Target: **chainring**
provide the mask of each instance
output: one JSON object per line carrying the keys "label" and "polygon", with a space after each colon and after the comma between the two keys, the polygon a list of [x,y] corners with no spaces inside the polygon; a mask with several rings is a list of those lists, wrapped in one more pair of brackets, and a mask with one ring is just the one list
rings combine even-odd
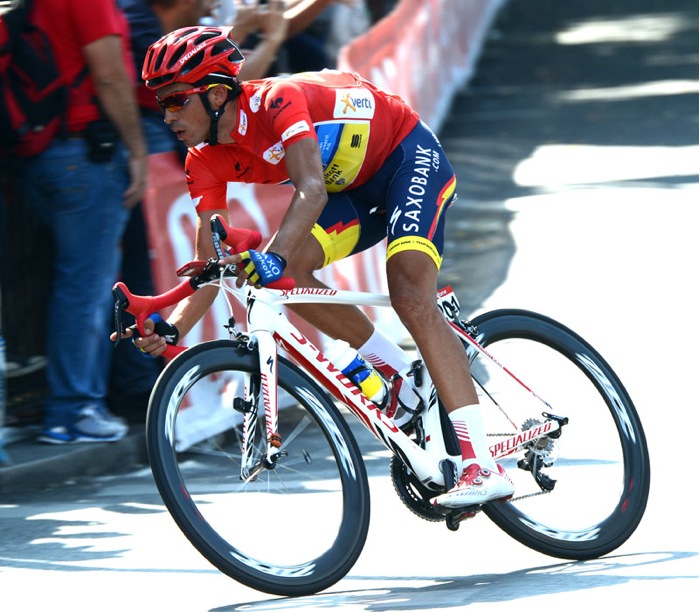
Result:
{"label": "chainring", "polygon": [[430,499],[440,493],[440,491],[432,491],[421,484],[414,474],[410,473],[408,469],[403,462],[399,460],[396,456],[392,456],[390,462],[390,472],[393,485],[397,494],[402,501],[413,513],[427,521],[436,522],[440,522],[445,520],[445,514],[440,512],[431,504]]}

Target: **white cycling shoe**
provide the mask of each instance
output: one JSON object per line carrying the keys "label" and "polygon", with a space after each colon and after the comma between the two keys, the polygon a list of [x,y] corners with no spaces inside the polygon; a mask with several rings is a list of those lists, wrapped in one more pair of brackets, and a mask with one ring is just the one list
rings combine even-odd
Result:
{"label": "white cycling shoe", "polygon": [[499,500],[505,501],[513,496],[515,488],[503,467],[498,464],[498,473],[485,468],[481,468],[478,464],[474,463],[466,467],[456,485],[448,491],[432,499],[432,504],[450,508],[458,508],[467,506],[483,504],[490,501]]}

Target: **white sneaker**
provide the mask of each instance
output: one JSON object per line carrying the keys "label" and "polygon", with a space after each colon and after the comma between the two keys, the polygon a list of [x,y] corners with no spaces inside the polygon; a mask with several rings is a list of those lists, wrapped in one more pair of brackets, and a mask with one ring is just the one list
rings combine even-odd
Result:
{"label": "white sneaker", "polygon": [[78,419],[73,425],[66,427],[56,427],[42,432],[37,440],[41,442],[52,444],[93,443],[106,442],[112,442],[120,440],[126,436],[129,428],[125,420],[110,413],[106,408],[96,405],[90,405],[82,409]]}
{"label": "white sneaker", "polygon": [[493,500],[507,500],[514,494],[515,488],[503,467],[498,464],[498,473],[492,471],[473,463],[464,469],[461,477],[455,486],[447,492],[432,499],[432,504],[450,508],[456,508],[474,505],[480,505]]}

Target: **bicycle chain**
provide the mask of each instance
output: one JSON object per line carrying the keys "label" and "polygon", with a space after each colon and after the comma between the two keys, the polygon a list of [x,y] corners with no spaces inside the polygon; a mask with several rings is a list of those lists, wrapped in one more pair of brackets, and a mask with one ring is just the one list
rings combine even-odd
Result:
{"label": "bicycle chain", "polygon": [[[551,493],[551,491],[541,490],[541,491],[520,496],[516,497],[512,497],[508,502],[513,502],[518,501],[529,498],[547,494]],[[513,434],[509,433],[488,433],[486,437],[507,437]]]}
{"label": "bicycle chain", "polygon": [[529,494],[516,497],[513,497],[507,501],[511,502],[519,501],[521,500],[542,495],[548,494],[552,491],[543,491],[545,490]]}

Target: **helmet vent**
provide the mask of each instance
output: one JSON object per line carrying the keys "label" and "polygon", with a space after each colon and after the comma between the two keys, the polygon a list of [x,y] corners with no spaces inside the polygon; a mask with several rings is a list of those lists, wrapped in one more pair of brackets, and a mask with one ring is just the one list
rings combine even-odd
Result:
{"label": "helmet vent", "polygon": [[[170,58],[168,65],[169,69],[173,68],[184,53],[187,47],[182,46],[177,48]],[[167,52],[167,48],[163,47],[163,52]],[[159,62],[160,64],[160,57]]]}

